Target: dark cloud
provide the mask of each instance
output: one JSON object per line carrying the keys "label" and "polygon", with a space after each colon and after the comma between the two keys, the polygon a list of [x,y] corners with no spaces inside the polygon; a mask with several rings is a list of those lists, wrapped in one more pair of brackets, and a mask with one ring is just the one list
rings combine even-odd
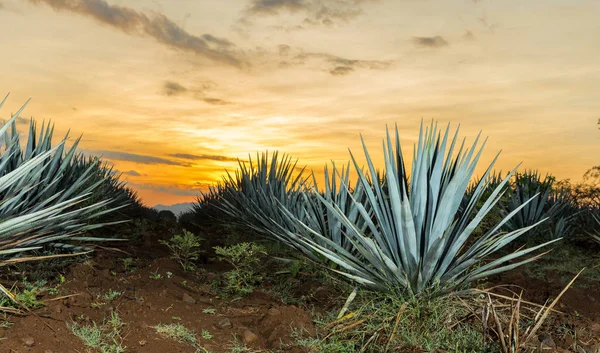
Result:
{"label": "dark cloud", "polygon": [[123,172],[122,174],[129,175],[129,176],[133,176],[138,177],[136,176],[141,176],[143,175],[134,170],[130,170],[130,171]]}
{"label": "dark cloud", "polygon": [[339,66],[329,71],[332,75],[337,76],[347,75],[355,70],[351,67],[345,66]]}
{"label": "dark cloud", "polygon": [[128,186],[138,189],[150,190],[180,196],[200,196],[201,191],[206,191],[209,184],[203,183],[197,183],[193,185],[178,184],[160,185],[150,184],[146,184],[128,183]]}
{"label": "dark cloud", "polygon": [[130,35],[147,36],[166,46],[197,55],[224,64],[240,67],[245,64],[230,50],[234,45],[227,40],[208,34],[196,36],[189,33],[163,14],[153,12],[152,17],[128,7],[108,4],[105,0],[28,0],[35,5],[45,4],[57,11],[67,11],[90,17],[97,21]]}
{"label": "dark cloud", "polygon": [[363,5],[367,3],[374,3],[380,0],[251,0],[249,7],[245,11],[244,16],[241,21],[247,24],[249,23],[248,18],[255,16],[266,15],[271,16],[278,15],[283,12],[300,13],[306,15],[303,24],[309,25],[320,25],[333,26],[335,21],[340,21],[347,22],[363,14]]}
{"label": "dark cloud", "polygon": [[463,38],[466,40],[467,40],[471,41],[476,39],[475,35],[469,30],[468,30],[463,34]]}
{"label": "dark cloud", "polygon": [[255,14],[264,14],[273,15],[277,14],[282,10],[286,10],[294,12],[306,9],[310,4],[310,2],[303,0],[253,0],[248,11]]}
{"label": "dark cloud", "polygon": [[161,164],[181,166],[189,166],[189,163],[182,163],[178,161],[152,156],[136,154],[118,151],[102,150],[96,151],[85,151],[89,154],[96,155],[106,159],[113,160],[128,161],[143,164]]}
{"label": "dark cloud", "polygon": [[218,98],[204,97],[197,98],[205,102],[206,103],[213,105],[227,105],[232,104],[232,102],[224,100]]}
{"label": "dark cloud", "polygon": [[433,37],[415,37],[413,38],[413,42],[416,46],[432,48],[437,48],[449,45],[449,44],[443,37],[439,36],[435,36]]}
{"label": "dark cloud", "polygon": [[191,93],[194,98],[202,101],[208,104],[217,105],[223,105],[232,104],[229,101],[222,99],[207,96],[210,90],[217,86],[212,81],[205,82],[192,88],[188,88],[177,82],[173,81],[164,81],[162,88],[162,93],[167,96],[174,96],[186,94]]}
{"label": "dark cloud", "polygon": [[169,156],[183,159],[194,160],[205,160],[226,161],[233,161],[237,162],[239,160],[236,158],[231,157],[216,155],[199,155],[189,154],[179,153],[177,154],[170,154]]}
{"label": "dark cloud", "polygon": [[163,85],[163,91],[165,95],[170,96],[178,95],[184,93],[188,91],[187,88],[176,82],[172,81],[165,81]]}

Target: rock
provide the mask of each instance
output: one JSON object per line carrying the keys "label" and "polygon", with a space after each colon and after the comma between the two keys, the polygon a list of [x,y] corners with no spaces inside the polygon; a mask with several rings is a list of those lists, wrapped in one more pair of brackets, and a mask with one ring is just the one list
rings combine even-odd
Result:
{"label": "rock", "polygon": [[541,336],[540,339],[542,346],[543,349],[545,347],[556,348],[556,344],[552,338],[551,335],[547,334]]}
{"label": "rock", "polygon": [[232,325],[231,321],[227,318],[223,318],[217,323],[216,323],[215,327],[221,329],[231,328],[232,326]]}
{"label": "rock", "polygon": [[52,350],[48,349],[43,352],[45,353],[54,353]]}
{"label": "rock", "polygon": [[243,333],[243,339],[244,343],[249,344],[254,342],[258,340],[258,336],[254,333],[248,329],[245,329]]}
{"label": "rock", "polygon": [[271,316],[276,316],[281,315],[281,311],[279,309],[275,308],[272,308],[268,310],[268,314]]}
{"label": "rock", "polygon": [[194,304],[196,303],[196,300],[188,294],[184,292],[182,299],[185,303]]}
{"label": "rock", "polygon": [[26,337],[21,339],[22,342],[25,346],[30,347],[34,346],[35,345],[35,341],[33,337],[29,336]]}

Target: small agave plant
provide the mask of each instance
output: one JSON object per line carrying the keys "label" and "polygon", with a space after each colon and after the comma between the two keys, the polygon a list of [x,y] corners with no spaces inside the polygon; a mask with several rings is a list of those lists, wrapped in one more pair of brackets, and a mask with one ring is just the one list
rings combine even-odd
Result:
{"label": "small agave plant", "polygon": [[[483,149],[485,142],[478,148],[479,135],[470,148],[458,143],[458,129],[450,140],[450,126],[442,133],[434,123],[424,131],[422,125],[412,164],[410,183],[397,127],[394,140],[388,131],[384,147],[385,171],[381,174],[376,170],[363,139],[363,147],[368,167],[364,171],[351,153],[351,157],[364,198],[354,198],[346,182],[342,183],[352,200],[352,206],[340,205],[338,200],[316,193],[314,198],[306,198],[307,202],[318,202],[328,210],[327,221],[341,226],[329,227],[327,232],[295,216],[299,212],[290,212],[281,207],[289,219],[299,223],[311,236],[304,236],[302,232],[292,232],[288,226],[279,228],[282,237],[299,243],[298,249],[304,249],[312,259],[314,253],[337,265],[332,270],[370,289],[395,292],[399,289],[406,289],[416,295],[434,288],[446,291],[494,274],[512,269],[538,258],[542,254],[524,259],[523,257],[552,242],[513,252],[485,263],[481,262],[544,220],[505,233],[501,230],[503,225],[532,199],[526,200],[469,246],[466,241],[502,196],[506,184],[515,171],[510,172],[490,193],[488,188],[492,179],[490,175],[498,155],[493,160],[472,191],[467,202],[463,201]],[[479,202],[484,194],[488,195],[483,204]],[[350,217],[358,212],[361,217]]]}
{"label": "small agave plant", "polygon": [[[0,263],[26,261],[34,258],[21,256],[27,251],[38,250],[45,246],[51,245],[73,251],[86,249],[68,244],[69,241],[115,240],[80,236],[84,232],[109,224],[98,222],[99,217],[113,212],[123,207],[124,200],[115,204],[108,194],[94,202],[89,202],[90,198],[104,183],[104,179],[94,180],[95,174],[98,170],[97,163],[77,163],[81,160],[76,153],[77,141],[72,148],[66,150],[66,138],[56,145],[51,147],[52,131],[49,126],[45,133],[43,130],[37,140],[34,125],[31,123],[29,140],[22,150],[16,129],[15,121],[28,103],[24,104],[0,130],[0,154]],[[1,109],[8,96],[0,102]],[[12,126],[12,134],[6,133]]]}

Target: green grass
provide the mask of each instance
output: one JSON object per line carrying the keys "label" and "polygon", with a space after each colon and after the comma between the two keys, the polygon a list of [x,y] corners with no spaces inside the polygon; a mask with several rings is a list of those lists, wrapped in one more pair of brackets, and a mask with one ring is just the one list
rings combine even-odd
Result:
{"label": "green grass", "polygon": [[480,332],[481,324],[477,322],[462,321],[469,316],[470,312],[457,298],[451,296],[427,297],[416,298],[387,295],[364,291],[358,295],[348,313],[341,319],[337,321],[338,309],[316,319],[318,329],[316,337],[310,337],[297,331],[293,333],[297,345],[304,346],[312,352],[332,353],[337,352],[382,352],[386,350],[390,352],[420,350],[431,352],[439,351],[461,353],[474,353],[495,352],[499,348]]}
{"label": "green grass", "polygon": [[203,352],[208,353],[209,351],[205,348],[200,345],[195,335],[194,331],[190,330],[183,325],[179,323],[175,324],[174,323],[170,324],[159,324],[154,327],[157,333],[161,335],[175,340],[181,343],[186,343],[190,345],[196,349],[196,352]]}
{"label": "green grass", "polygon": [[588,286],[586,281],[600,281],[600,270],[597,269],[600,265],[600,253],[597,248],[589,249],[566,242],[561,242],[559,245],[555,246],[553,250],[538,260],[524,266],[523,270],[527,276],[539,279],[545,281],[554,281],[556,278],[548,278],[548,272],[558,272],[561,282],[567,283],[584,267],[587,269],[573,285],[575,287],[585,288]]}
{"label": "green grass", "polygon": [[68,326],[74,335],[80,338],[85,345],[96,352],[105,353],[125,353],[127,348],[122,345],[122,328],[124,324],[117,312],[112,311],[109,319],[104,321],[102,325],[99,325],[95,322],[85,325],[74,322]]}

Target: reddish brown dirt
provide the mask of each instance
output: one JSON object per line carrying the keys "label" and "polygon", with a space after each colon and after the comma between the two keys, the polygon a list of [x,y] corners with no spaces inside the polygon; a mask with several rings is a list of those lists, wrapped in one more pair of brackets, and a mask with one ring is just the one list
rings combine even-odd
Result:
{"label": "reddish brown dirt", "polygon": [[[67,325],[75,320],[84,323],[93,321],[100,323],[109,316],[112,310],[116,310],[125,324],[123,332],[124,339],[123,343],[131,353],[196,352],[191,346],[160,336],[153,327],[160,323],[180,323],[195,331],[200,344],[211,352],[229,352],[236,339],[256,351],[278,349],[283,352],[305,352],[299,347],[293,347],[292,331],[315,335],[315,330],[310,311],[291,305],[285,305],[276,297],[257,291],[248,297],[238,300],[221,300],[208,286],[215,274],[209,272],[204,281],[196,280],[194,276],[181,271],[178,264],[166,257],[149,260],[133,273],[126,272],[119,257],[101,250],[95,258],[85,263],[70,265],[65,282],[60,288],[62,296],[73,295],[67,298],[53,301],[51,296],[45,296],[46,306],[34,312],[39,316],[30,315],[23,317],[8,316],[8,320],[15,324],[8,328],[0,328],[1,352],[79,353],[86,352],[86,348],[79,339],[70,332]],[[98,308],[93,308],[91,303],[103,301],[97,298],[110,289],[124,293],[116,299]],[[211,333],[212,339],[203,339],[200,334],[203,329]],[[160,273],[164,278],[151,280],[152,273]],[[216,310],[214,314],[203,311],[211,308]],[[169,279],[167,272],[173,275]],[[187,281],[184,287],[181,281]]]}
{"label": "reddish brown dirt", "polygon": [[[556,352],[574,352],[595,353],[600,352],[600,282],[578,278],[576,283],[567,290],[559,300],[554,309],[560,312],[550,315],[540,330],[538,337],[541,341],[546,340],[552,342]],[[515,293],[523,293],[523,300],[538,304],[550,303],[558,296],[568,283],[570,279],[566,280],[564,275],[554,270],[544,272],[544,280],[528,276],[521,270],[515,270],[493,277],[492,283],[506,287],[506,291],[495,291],[510,296],[509,290]]]}
{"label": "reddish brown dirt", "polygon": [[[125,324],[123,331],[123,343],[129,353],[141,352],[158,353],[195,352],[195,348],[158,335],[154,328],[157,324],[180,323],[195,331],[200,344],[213,353],[231,352],[236,338],[255,352],[307,352],[305,348],[295,346],[292,334],[315,335],[311,311],[322,312],[331,309],[333,305],[343,303],[344,298],[318,280],[306,281],[292,290],[292,295],[303,300],[309,308],[286,305],[276,297],[258,290],[243,299],[221,298],[210,287],[211,281],[228,268],[216,263],[200,266],[207,272],[201,276],[183,272],[177,263],[170,259],[165,247],[157,246],[155,239],[140,247],[128,247],[129,255],[113,251],[99,250],[94,258],[85,262],[70,265],[65,275],[67,281],[62,284],[58,295],[45,295],[41,298],[47,305],[35,311],[36,315],[17,316],[8,314],[7,319],[14,324],[6,328],[0,327],[0,353],[80,353],[89,352],[78,337],[72,334],[67,325],[75,321],[81,323],[102,322],[115,309]],[[579,280],[579,285],[568,290],[556,308],[564,313],[552,315],[540,331],[539,339],[550,341],[555,349],[544,352],[597,352],[600,348],[600,282]],[[527,276],[525,271],[517,270],[490,278],[490,285],[512,284],[515,292],[524,289],[524,300],[541,303],[554,298],[566,285],[562,274],[550,271],[545,273],[544,280]],[[115,300],[96,308],[91,304],[103,301],[99,297],[111,289],[123,293]],[[134,272],[127,272],[122,263],[124,257],[139,258]],[[212,339],[201,339],[202,329],[211,333]],[[162,275],[160,279],[149,278],[156,273]],[[1,282],[7,287],[12,282],[5,280]],[[63,295],[67,298],[53,300]],[[205,309],[215,309],[213,314]]]}

